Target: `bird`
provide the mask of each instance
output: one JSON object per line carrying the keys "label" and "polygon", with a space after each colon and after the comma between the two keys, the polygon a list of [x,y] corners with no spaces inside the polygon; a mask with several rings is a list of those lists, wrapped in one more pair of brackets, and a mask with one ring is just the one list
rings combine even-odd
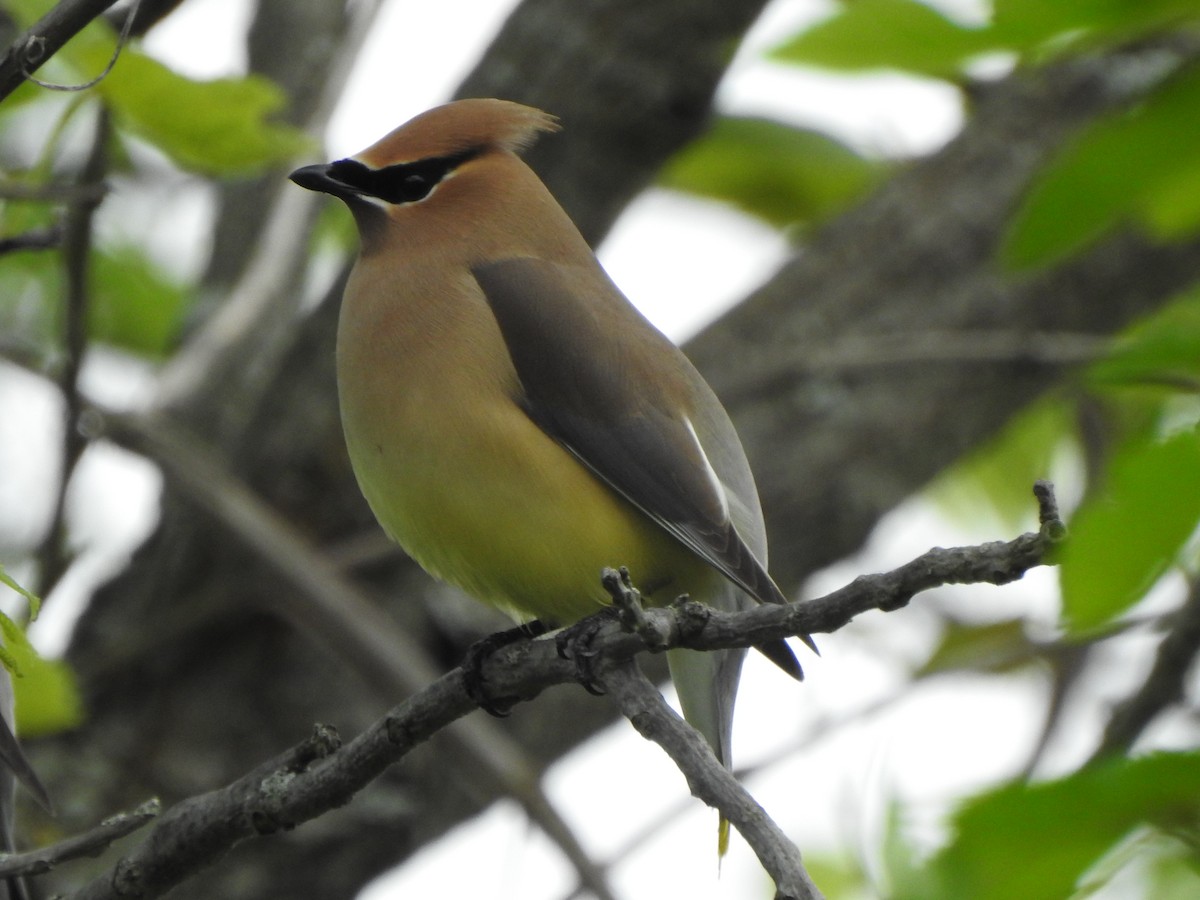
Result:
{"label": "bird", "polygon": [[[627,567],[648,603],[663,604],[683,594],[727,612],[788,599],[767,573],[767,536],[753,475],[734,426],[712,389],[680,350],[642,315],[612,281],[568,215],[521,156],[537,137],[559,130],[554,116],[511,100],[461,99],[419,114],[355,156],[297,169],[289,178],[299,186],[343,200],[355,219],[361,245],[343,293],[336,345],[338,395],[345,439],[359,487],[384,530],[427,572],[524,623],[533,620],[555,627],[575,623],[610,602],[599,576],[603,568]],[[745,649],[705,652],[673,648],[667,661],[685,719],[701,733],[721,763],[731,768],[731,723]],[[804,677],[790,646],[781,640],[758,648],[795,678]],[[728,848],[728,821],[719,820],[718,853]]]}

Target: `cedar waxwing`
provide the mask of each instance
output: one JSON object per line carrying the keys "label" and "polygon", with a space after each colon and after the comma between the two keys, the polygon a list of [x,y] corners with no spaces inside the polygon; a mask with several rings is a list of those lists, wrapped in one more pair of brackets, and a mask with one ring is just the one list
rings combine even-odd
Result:
{"label": "cedar waxwing", "polygon": [[[355,157],[292,172],[298,186],[335,195],[349,206],[361,233],[361,251],[345,290],[337,341],[338,394],[349,453],[362,491],[383,528],[428,572],[522,620],[564,626],[610,602],[600,582],[601,568],[625,565],[648,601],[663,604],[684,593],[725,611],[786,598],[766,573],[767,546],[759,500],[747,461],[730,419],[707,384],[679,350],[643,317],[613,284],[568,216],[518,154],[541,133],[556,130],[555,119],[541,111],[506,101],[478,99],[454,102],[419,115]],[[674,650],[667,655],[683,712],[728,767],[734,702],[744,651],[701,652]],[[759,648],[797,678],[801,671],[786,643]],[[720,848],[727,846],[727,824],[722,821]]]}

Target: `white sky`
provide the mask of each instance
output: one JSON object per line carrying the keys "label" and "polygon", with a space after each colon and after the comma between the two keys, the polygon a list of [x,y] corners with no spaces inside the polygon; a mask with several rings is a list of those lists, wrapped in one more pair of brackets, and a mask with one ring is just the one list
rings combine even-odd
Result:
{"label": "white sky", "polygon": [[[945,800],[1013,770],[1031,744],[1044,685],[1033,678],[937,682],[899,705],[838,730],[749,783],[753,792],[805,851],[869,854],[877,847],[887,799],[904,800],[921,834],[932,841]],[[685,896],[692,900],[770,896],[769,887],[752,855],[738,838],[718,880],[713,850],[716,814],[687,797],[683,780],[660,752],[621,723],[553,769],[546,786],[602,860],[663,810],[681,807],[687,812],[615,870],[614,882],[622,898]],[[602,260],[625,291],[665,331],[680,340],[768,275],[787,250],[781,238],[768,229],[718,205],[654,190],[633,204],[601,251]],[[771,114],[795,123],[828,128],[870,152],[910,154],[928,151],[954,133],[961,114],[949,88],[888,75],[849,79],[779,68],[753,55],[829,7],[823,0],[780,0],[769,9],[720,90],[720,103],[727,111]],[[414,3],[393,1],[369,44],[327,135],[331,158],[357,151],[414,113],[444,100],[491,39],[512,1],[466,0]],[[853,715],[897,690],[908,660],[919,656],[929,641],[918,601],[905,613],[866,617],[847,632],[821,639],[822,659],[804,655],[808,681],[798,687],[751,654],[741,691],[736,738],[739,762],[752,764],[802,739],[815,721]],[[363,893],[365,900],[478,896],[546,900],[569,895],[574,877],[510,804],[500,804]],[[114,566],[148,528],[158,483],[152,468],[117,452],[96,451],[74,490],[78,512],[105,510],[76,524],[99,566]],[[146,42],[150,51],[192,75],[208,77],[236,72],[241,66],[240,38],[248,5],[242,0],[189,0]],[[812,591],[829,589],[862,572],[901,562],[935,544],[1003,537],[994,532],[965,536],[919,501],[887,518],[864,555],[820,576]],[[953,594],[958,601],[1054,621],[1054,575],[1044,571],[1016,587]],[[47,647],[70,609],[53,602],[40,632]],[[0,462],[8,466],[15,438],[10,419],[0,421]],[[53,431],[53,403],[34,404],[31,417]],[[98,384],[118,361],[99,359],[91,368]],[[144,497],[141,517],[130,515],[130,493]],[[29,390],[5,377],[0,391]],[[11,465],[28,464],[28,449]],[[603,702],[580,693],[580,702]]]}

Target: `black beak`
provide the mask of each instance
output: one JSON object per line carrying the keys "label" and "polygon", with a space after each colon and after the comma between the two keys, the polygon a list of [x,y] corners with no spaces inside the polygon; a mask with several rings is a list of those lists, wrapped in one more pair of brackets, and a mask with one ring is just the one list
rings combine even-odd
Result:
{"label": "black beak", "polygon": [[341,196],[347,192],[347,186],[334,178],[330,174],[330,166],[326,164],[318,164],[302,167],[292,172],[289,176],[290,180],[302,188]]}

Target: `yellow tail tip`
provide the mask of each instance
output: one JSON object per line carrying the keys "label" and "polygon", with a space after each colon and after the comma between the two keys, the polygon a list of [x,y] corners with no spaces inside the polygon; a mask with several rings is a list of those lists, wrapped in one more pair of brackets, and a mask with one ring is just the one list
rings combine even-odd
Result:
{"label": "yellow tail tip", "polygon": [[722,816],[719,820],[718,833],[718,862],[728,853],[730,838],[730,825],[729,820]]}

